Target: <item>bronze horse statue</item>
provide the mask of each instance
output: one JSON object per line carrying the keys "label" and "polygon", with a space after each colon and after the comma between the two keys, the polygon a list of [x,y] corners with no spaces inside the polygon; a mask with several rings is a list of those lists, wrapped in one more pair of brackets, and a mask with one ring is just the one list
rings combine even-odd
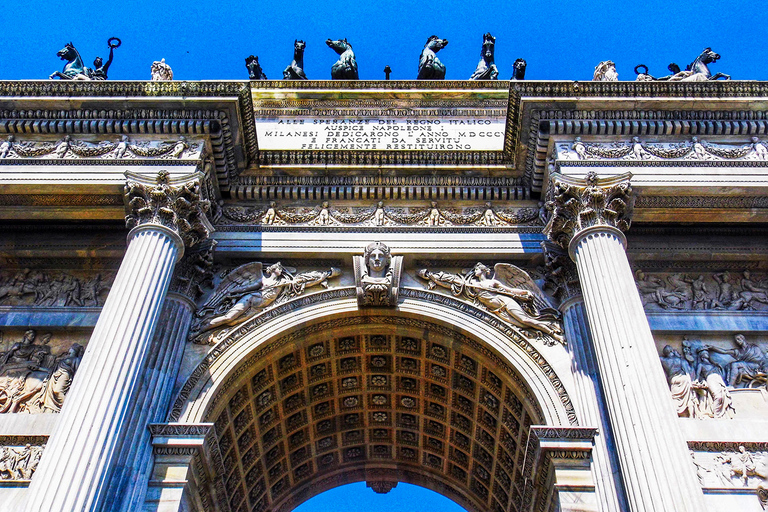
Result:
{"label": "bronze horse statue", "polygon": [[468,80],[497,80],[499,72],[494,60],[495,39],[489,32],[483,35],[483,42],[481,52],[481,58],[474,72]]}
{"label": "bronze horse statue", "polygon": [[524,80],[527,63],[524,59],[518,58],[513,65],[513,75],[511,80],[515,81],[519,81]]}
{"label": "bronze horse statue", "polygon": [[249,76],[250,80],[266,80],[268,79],[261,67],[258,60],[258,56],[251,55],[245,59],[245,65],[249,72]]}
{"label": "bronze horse statue", "polygon": [[55,71],[49,77],[49,79],[57,78],[68,80],[106,80],[108,70],[113,60],[113,50],[121,45],[120,39],[113,37],[108,40],[108,45],[110,49],[109,57],[106,63],[98,56],[94,61],[94,68],[89,68],[84,65],[82,58],[77,50],[71,42],[67,43],[64,48],[57,52],[57,56],[63,60],[67,61],[62,71]]}
{"label": "bronze horse statue", "polygon": [[720,59],[720,55],[712,51],[709,47],[704,49],[698,57],[682,71],[676,63],[669,64],[668,69],[673,74],[662,77],[654,77],[648,73],[648,67],[642,64],[634,68],[637,75],[637,81],[699,81],[716,80],[720,78],[727,80],[731,79],[730,75],[719,72],[713,75],[707,65],[715,62]]}
{"label": "bronze horse statue", "polygon": [[419,69],[417,79],[424,80],[441,80],[445,79],[446,69],[445,65],[437,58],[436,53],[448,44],[448,40],[438,38],[436,35],[432,35],[428,39],[420,56],[419,65]]}
{"label": "bronze horse statue", "polygon": [[358,67],[352,45],[348,43],[346,39],[340,40],[335,40],[327,39],[325,43],[339,55],[339,60],[332,66],[331,73],[332,80],[359,80]]}
{"label": "bronze horse statue", "polygon": [[295,40],[294,45],[294,53],[293,60],[289,66],[287,66],[283,72],[283,78],[286,80],[308,80],[308,79],[303,69],[303,56],[306,44],[303,40]]}

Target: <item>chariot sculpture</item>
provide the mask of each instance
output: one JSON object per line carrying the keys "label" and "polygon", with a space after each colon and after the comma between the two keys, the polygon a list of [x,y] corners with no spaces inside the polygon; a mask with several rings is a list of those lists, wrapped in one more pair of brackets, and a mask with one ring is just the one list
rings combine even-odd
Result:
{"label": "chariot sculpture", "polygon": [[709,47],[704,49],[698,57],[682,71],[676,63],[669,64],[668,69],[673,74],[657,78],[648,73],[648,67],[642,64],[635,67],[635,71],[637,75],[637,81],[699,81],[716,80],[720,78],[730,80],[731,76],[720,72],[714,74],[709,70],[708,65],[714,63],[720,59],[720,55],[712,51]]}

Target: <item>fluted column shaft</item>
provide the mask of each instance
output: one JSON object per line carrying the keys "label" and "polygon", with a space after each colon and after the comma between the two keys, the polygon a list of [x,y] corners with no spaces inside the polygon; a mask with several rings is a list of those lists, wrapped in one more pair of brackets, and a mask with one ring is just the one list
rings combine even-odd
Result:
{"label": "fluted column shaft", "polygon": [[186,339],[191,323],[194,305],[190,300],[182,295],[169,292],[161,315],[162,321],[159,325],[153,338],[145,367],[141,372],[140,390],[127,419],[127,434],[122,439],[115,471],[110,479],[107,499],[101,500],[98,510],[105,512],[131,512],[141,507],[152,467],[152,446],[149,425],[163,422],[169,408],[173,387],[182,359]]}
{"label": "fluted column shaft", "polygon": [[577,266],[608,411],[630,508],[634,512],[677,512],[706,510],[701,489],[696,480],[685,441],[676,424],[677,419],[654,342],[625,252],[625,238],[619,229],[606,225],[587,227],[577,233],[570,242],[569,251]]}
{"label": "fluted column shaft", "polygon": [[578,294],[562,303],[561,307],[568,348],[571,354],[576,393],[574,397],[580,412],[580,423],[586,426],[596,426],[600,429],[594,439],[594,447],[592,451],[592,473],[596,488],[598,511],[603,512],[619,512],[627,510],[627,506],[617,457],[613,449],[614,444],[611,427],[609,423],[598,373],[583,297]]}
{"label": "fluted column shaft", "polygon": [[76,377],[69,392],[56,427],[50,438],[30,486],[25,510],[29,512],[70,512],[94,510],[114,466],[118,445],[129,424],[126,419],[139,388],[141,370],[145,363],[175,263],[183,250],[182,239],[173,231],[160,225],[144,224],[130,232],[128,248],[88,345]]}

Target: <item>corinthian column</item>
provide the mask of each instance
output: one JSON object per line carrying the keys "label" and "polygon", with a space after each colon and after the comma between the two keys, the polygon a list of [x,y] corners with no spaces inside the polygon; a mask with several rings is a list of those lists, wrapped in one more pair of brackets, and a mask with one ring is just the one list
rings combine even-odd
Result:
{"label": "corinthian column", "polygon": [[544,250],[547,286],[553,290],[553,294],[560,304],[568,349],[571,355],[571,366],[574,377],[575,391],[574,400],[578,408],[581,425],[599,427],[594,439],[591,468],[597,500],[597,511],[602,512],[620,512],[628,510],[612,433],[601,385],[580,284],[575,265],[566,252],[552,242],[543,242]]}
{"label": "corinthian column", "polygon": [[126,253],[93,332],[77,375],[69,392],[56,427],[50,438],[28,490],[24,510],[31,512],[73,512],[111,509],[106,501],[108,484],[119,459],[119,447],[132,428],[131,409],[142,395],[141,374],[150,358],[151,344],[175,264],[183,254],[185,245],[191,245],[207,237],[212,229],[204,215],[208,208],[208,201],[201,199],[199,174],[179,183],[171,183],[166,173],[160,173],[155,184],[137,175],[130,175],[125,190],[126,203],[129,210],[126,221],[130,230]]}
{"label": "corinthian column", "polygon": [[702,511],[706,508],[685,441],[677,425],[677,418],[668,390],[665,377],[625,252],[626,240],[623,231],[629,229],[633,198],[628,174],[601,180],[591,171],[584,180],[553,174],[548,205],[552,213],[545,231],[551,240],[567,250],[577,267],[605,400],[630,510],[637,512]]}

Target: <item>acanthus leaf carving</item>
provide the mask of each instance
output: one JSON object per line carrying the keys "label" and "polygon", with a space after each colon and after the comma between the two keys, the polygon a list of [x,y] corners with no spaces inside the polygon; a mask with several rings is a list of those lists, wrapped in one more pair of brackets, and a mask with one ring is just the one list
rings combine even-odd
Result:
{"label": "acanthus leaf carving", "polygon": [[126,184],[124,196],[129,212],[126,216],[126,224],[129,229],[145,224],[158,224],[170,229],[178,234],[187,246],[192,246],[208,237],[213,230],[206,216],[210,209],[210,201],[202,197],[200,179],[192,179],[178,185],[171,185],[169,175],[166,171],[161,171],[157,176],[155,185],[149,184],[138,175],[128,173],[129,180]]}

